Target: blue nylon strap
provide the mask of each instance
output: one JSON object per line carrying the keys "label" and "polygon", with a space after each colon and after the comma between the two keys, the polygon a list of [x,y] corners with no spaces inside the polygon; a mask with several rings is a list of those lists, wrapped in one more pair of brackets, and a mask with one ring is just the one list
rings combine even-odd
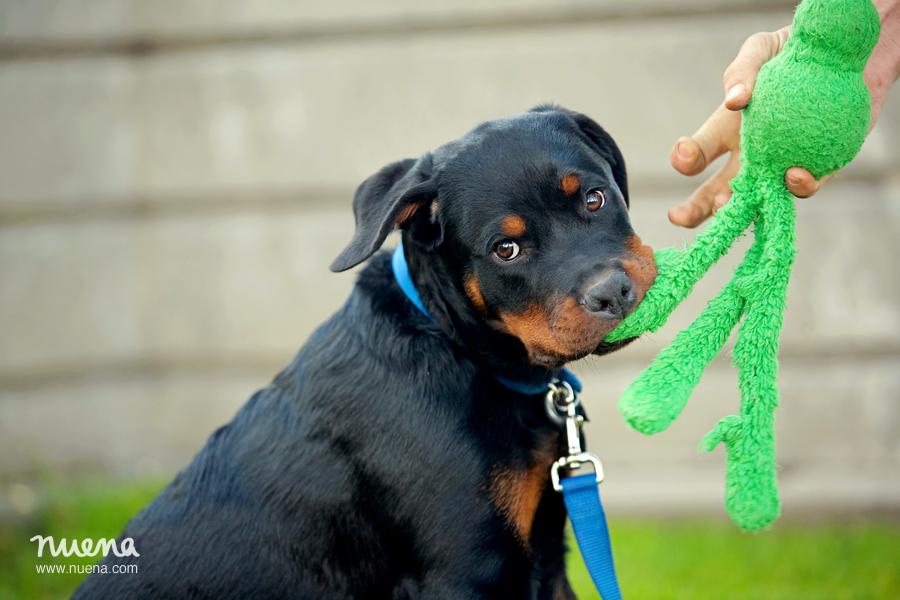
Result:
{"label": "blue nylon strap", "polygon": [[548,391],[548,384],[556,378],[570,384],[574,391],[578,392],[582,392],[582,385],[580,381],[568,368],[563,368],[554,374],[549,374],[545,382],[537,384],[530,384],[514,381],[494,374],[495,378],[506,387],[524,395],[534,395],[543,394]]}
{"label": "blue nylon strap", "polygon": [[565,478],[561,480],[564,500],[582,556],[595,585],[603,600],[622,600],[616,575],[606,518],[601,502],[595,474],[589,474]]}
{"label": "blue nylon strap", "polygon": [[407,297],[425,316],[434,322],[434,319],[425,308],[422,302],[418,292],[411,278],[401,242],[394,251],[392,258],[392,269],[395,277],[401,289]]}
{"label": "blue nylon strap", "polygon": [[[407,297],[417,308],[420,312],[434,322],[434,319],[423,305],[421,298],[411,278],[401,242],[395,250],[392,256],[392,271],[401,289]],[[569,383],[576,392],[582,392],[582,384],[574,374],[564,367],[558,373],[549,373],[546,381],[538,384],[529,384],[508,379],[495,374],[494,378],[508,388],[524,395],[534,395],[543,394],[548,391],[548,384],[556,378]]]}

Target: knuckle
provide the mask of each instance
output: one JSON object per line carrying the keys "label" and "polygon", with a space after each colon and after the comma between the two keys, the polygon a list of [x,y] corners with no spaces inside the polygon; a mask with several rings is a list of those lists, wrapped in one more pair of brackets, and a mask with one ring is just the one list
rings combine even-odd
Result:
{"label": "knuckle", "polygon": [[778,54],[781,48],[781,43],[780,32],[759,32],[750,36],[744,43],[741,48],[738,58],[735,62],[742,60],[749,65],[753,66],[754,70],[758,70],[760,66]]}
{"label": "knuckle", "polygon": [[738,64],[738,60],[734,60],[726,69],[723,76],[723,82],[726,88],[730,87],[730,83],[742,72],[741,65]]}
{"label": "knuckle", "polygon": [[768,41],[768,37],[772,35],[771,33],[767,32],[757,32],[749,37],[747,40],[747,44],[757,45],[757,46],[767,42]]}
{"label": "knuckle", "polygon": [[741,54],[745,53],[755,55],[753,56],[761,55],[764,50],[768,48],[771,40],[772,33],[764,32],[759,32],[752,35],[746,40],[741,49]]}

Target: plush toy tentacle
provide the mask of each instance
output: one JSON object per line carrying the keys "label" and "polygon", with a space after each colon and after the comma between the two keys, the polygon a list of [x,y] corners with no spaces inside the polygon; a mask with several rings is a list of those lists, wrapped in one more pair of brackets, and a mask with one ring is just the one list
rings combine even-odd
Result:
{"label": "plush toy tentacle", "polygon": [[741,417],[736,415],[730,415],[721,419],[716,425],[702,440],[699,447],[704,451],[712,451],[720,443],[733,444],[738,441],[743,437],[743,421]]}
{"label": "plush toy tentacle", "polygon": [[[766,527],[780,515],[780,503],[777,490],[773,407],[767,401],[754,407],[743,417],[739,417],[739,426],[727,431],[728,435],[723,437],[727,453],[725,505],[734,522],[744,530],[754,530]],[[709,436],[718,432],[717,426]],[[777,392],[773,398],[777,405]]]}
{"label": "plush toy tentacle", "polygon": [[739,329],[734,352],[734,364],[739,368],[739,384],[742,394],[740,434],[723,437],[728,455],[726,475],[726,505],[734,521],[743,529],[758,529],[766,526],[780,515],[780,504],[777,491],[774,424],[774,411],[779,401],[777,382],[778,363],[777,357],[788,283],[794,256],[794,209],[793,198],[782,185],[769,183],[761,189],[769,198],[757,220],[756,235],[765,240],[763,254],[758,270],[746,280],[747,314]]}
{"label": "plush toy tentacle", "polygon": [[[603,339],[607,342],[613,342],[638,336],[648,331],[655,332],[664,324],[672,310],[679,304],[684,293],[676,279],[665,274],[682,270],[684,252],[671,247],[655,251],[654,256],[659,274],[636,310],[630,315],[615,329]],[[647,305],[647,309],[641,308]]]}
{"label": "plush toy tentacle", "polygon": [[[664,430],[679,416],[708,363],[719,353],[745,310],[746,293],[742,292],[753,273],[757,271],[764,252],[765,238],[758,235],[728,285],[711,301],[691,326],[679,333],[670,345],[661,352],[652,364],[635,379],[620,399],[619,408],[629,425],[638,431],[649,435]],[[755,213],[747,208],[760,205],[762,184],[737,188],[741,193],[731,202],[752,217]]]}
{"label": "plush toy tentacle", "polygon": [[[756,341],[754,336],[750,335],[742,339],[746,343],[740,350],[736,346],[735,353],[739,368],[740,385],[744,398],[741,409],[740,432],[732,432],[730,436],[723,437],[727,452],[726,485],[726,495],[725,504],[735,523],[744,529],[758,529],[766,526],[777,518],[780,512],[780,504],[777,491],[774,428],[774,412],[779,400],[776,382],[777,362],[773,355],[758,356],[746,361],[742,360],[744,349]],[[742,326],[748,332],[750,328],[759,326],[766,315],[761,307],[752,306]],[[769,345],[773,339],[757,340]]]}
{"label": "plush toy tentacle", "polygon": [[640,374],[628,387],[619,401],[619,408],[628,424],[638,431],[648,435],[664,430],[679,416],[692,392],[699,381],[706,366],[719,352],[740,318],[744,308],[743,299],[737,294],[732,286],[728,286],[711,302],[692,325],[678,334],[673,342],[661,352],[651,365]]}
{"label": "plush toy tentacle", "polygon": [[738,268],[732,280],[707,306],[694,322],[678,334],[671,344],[662,351],[650,366],[641,373],[629,386],[620,399],[619,408],[629,425],[638,431],[648,435],[664,430],[679,416],[708,363],[718,354],[745,310],[744,297],[739,293],[740,282],[757,267],[763,248],[762,240],[757,240]]}

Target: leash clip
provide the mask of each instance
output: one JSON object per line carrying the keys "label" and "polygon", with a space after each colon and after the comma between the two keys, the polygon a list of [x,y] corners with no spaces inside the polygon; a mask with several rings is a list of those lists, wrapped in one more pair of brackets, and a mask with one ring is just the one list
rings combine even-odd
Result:
{"label": "leash clip", "polygon": [[579,469],[581,465],[590,462],[594,467],[595,473],[595,477],[597,484],[601,483],[604,478],[604,474],[601,462],[597,456],[591,453],[583,452],[576,455],[572,455],[559,458],[553,465],[551,469],[551,477],[553,489],[558,492],[562,492],[563,488],[560,482],[559,468],[569,467],[573,470]]}
{"label": "leash clip", "polygon": [[569,455],[562,457],[555,462],[551,469],[551,478],[554,490],[559,492],[563,489],[560,483],[559,469],[568,467],[573,470],[579,469],[583,463],[591,463],[594,467],[597,484],[601,482],[604,477],[602,466],[598,457],[594,454],[582,451],[580,439],[580,429],[585,418],[576,412],[581,400],[568,382],[557,380],[548,384],[549,389],[545,397],[545,410],[550,420],[559,426],[565,426],[566,431]]}
{"label": "leash clip", "polygon": [[[570,404],[574,411],[580,404],[580,399],[572,387],[568,382],[557,379],[547,384],[548,390],[545,396],[545,411],[549,419],[555,424],[560,427],[565,427],[569,411]],[[583,417],[579,417],[583,422]]]}

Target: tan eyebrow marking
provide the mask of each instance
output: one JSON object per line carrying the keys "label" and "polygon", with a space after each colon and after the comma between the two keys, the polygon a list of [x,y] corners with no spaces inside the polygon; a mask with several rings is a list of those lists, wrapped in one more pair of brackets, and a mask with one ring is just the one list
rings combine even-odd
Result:
{"label": "tan eyebrow marking", "polygon": [[561,184],[562,189],[566,195],[571,196],[578,192],[581,186],[581,181],[579,176],[573,172],[563,177]]}
{"label": "tan eyebrow marking", "polygon": [[501,222],[501,229],[504,234],[513,238],[517,238],[523,235],[526,230],[526,225],[523,219],[518,216],[512,215],[504,218]]}

